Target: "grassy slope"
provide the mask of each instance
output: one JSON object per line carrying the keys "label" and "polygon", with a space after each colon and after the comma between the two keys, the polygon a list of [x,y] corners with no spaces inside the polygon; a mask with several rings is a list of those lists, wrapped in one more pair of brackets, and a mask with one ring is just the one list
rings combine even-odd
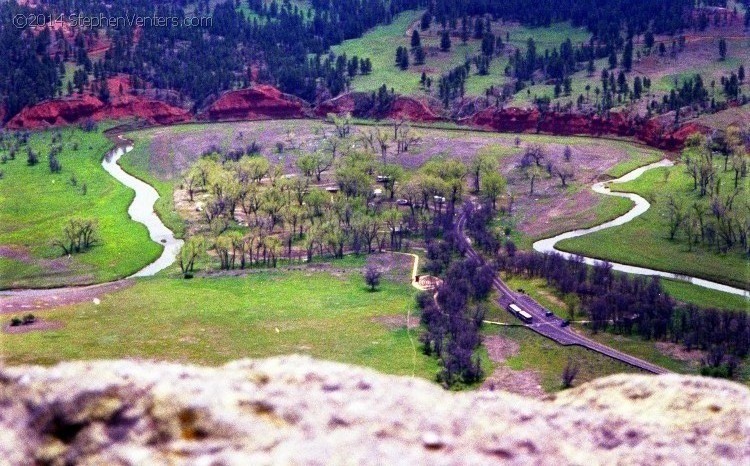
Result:
{"label": "grassy slope", "polygon": [[[433,24],[430,31],[422,32],[422,44],[425,49],[435,53],[429,53],[423,66],[411,65],[407,71],[402,71],[395,66],[395,51],[400,46],[410,47],[410,38],[405,33],[413,23],[419,19],[422,11],[407,11],[397,16],[391,24],[376,27],[360,38],[346,41],[340,45],[332,48],[334,54],[344,54],[348,56],[369,57],[373,64],[373,72],[367,76],[357,76],[353,81],[352,89],[360,91],[373,91],[384,84],[402,94],[423,95],[424,91],[420,88],[419,81],[422,71],[435,78],[433,91],[437,91],[437,78],[443,73],[464,63],[465,59],[476,55],[480,49],[481,41],[470,39],[465,45],[456,37],[452,37],[452,49],[448,52],[439,52],[439,25]],[[501,25],[494,23],[493,28],[496,35],[500,34],[505,42],[507,32],[510,36],[510,44],[525,50],[527,41],[531,36],[536,42],[538,50],[551,49],[558,46],[569,37],[575,44],[587,41],[590,36],[584,29],[574,28],[567,23],[556,24],[553,28],[529,28],[517,25]],[[502,86],[506,79],[504,71],[509,62],[507,51],[492,60],[490,73],[485,76],[478,76],[474,67],[466,85],[466,94],[482,96],[490,86]]]}
{"label": "grassy slope", "polygon": [[[691,202],[698,197],[692,192],[692,181],[685,172],[682,165],[676,167],[657,169],[648,172],[635,181],[616,186],[618,190],[638,193],[652,202],[652,208],[644,214],[625,225],[559,243],[559,248],[566,251],[609,260],[691,275],[740,287],[748,287],[747,277],[748,261],[738,252],[731,252],[725,255],[720,255],[704,247],[694,247],[692,252],[688,251],[684,240],[672,241],[668,239],[664,217],[665,213],[661,196],[670,192],[676,193],[682,198]],[[728,174],[723,174],[723,185],[732,186]],[[667,182],[665,173],[669,173]]]}
{"label": "grassy slope", "polygon": [[9,364],[36,363],[49,364],[68,359],[139,357],[216,364],[243,357],[260,357],[296,353],[367,366],[389,373],[433,378],[438,368],[435,360],[425,357],[413,345],[405,329],[391,330],[373,319],[380,316],[405,316],[408,311],[413,311],[415,290],[408,285],[385,281],[379,292],[369,293],[357,272],[337,276],[324,272],[259,272],[240,278],[234,277],[195,279],[191,281],[158,278],[140,281],[132,288],[104,297],[100,306],[86,303],[45,313],[44,318],[65,322],[62,330],[5,336],[2,353]]}
{"label": "grassy slope", "polygon": [[405,35],[407,28],[422,15],[420,11],[408,11],[398,15],[391,24],[376,27],[358,39],[348,40],[331,49],[336,55],[345,54],[349,57],[356,56],[363,58],[370,58],[373,66],[373,71],[370,75],[356,77],[353,81],[354,90],[373,91],[385,84],[399,93],[406,94],[415,94],[419,89],[419,75],[406,74],[395,66],[395,51],[398,46],[409,46],[409,41]]}
{"label": "grassy slope", "polygon": [[[33,133],[29,144],[40,154],[40,163],[32,167],[27,166],[25,150],[20,151],[16,158],[0,166],[5,174],[0,183],[0,244],[28,253],[29,257],[20,260],[0,259],[0,288],[54,286],[70,283],[88,283],[106,281],[129,275],[157,258],[161,251],[160,246],[150,241],[145,227],[130,220],[126,212],[134,194],[105,172],[100,163],[105,152],[111,147],[111,143],[100,133],[85,133],[75,129],[66,129],[62,131],[64,149],[59,158],[63,166],[61,174],[50,174],[47,158],[52,132]],[[102,243],[88,252],[60,259],[60,249],[53,246],[68,219],[76,216],[97,219]],[[75,188],[69,181],[74,173],[79,185]],[[88,194],[82,195],[81,186],[86,183]],[[80,146],[76,152],[72,148],[76,141]],[[43,261],[55,260],[54,265]]]}

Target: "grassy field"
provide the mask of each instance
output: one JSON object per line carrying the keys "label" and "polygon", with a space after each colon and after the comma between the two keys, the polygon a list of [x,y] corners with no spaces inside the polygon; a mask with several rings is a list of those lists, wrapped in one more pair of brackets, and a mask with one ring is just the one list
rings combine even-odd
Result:
{"label": "grassy field", "polygon": [[[705,247],[697,246],[690,252],[685,241],[670,241],[668,237],[663,196],[668,193],[675,193],[687,202],[699,199],[692,189],[692,181],[681,164],[674,167],[651,170],[635,181],[616,186],[617,190],[637,193],[652,202],[652,208],[644,214],[625,225],[559,243],[558,247],[563,250],[598,258],[695,276],[739,287],[748,287],[748,260],[737,250],[724,254],[719,254]],[[732,185],[730,173],[719,171],[727,189]]]}
{"label": "grassy field", "polygon": [[[130,220],[126,211],[133,198],[133,192],[108,175],[101,166],[101,159],[112,145],[101,133],[86,133],[76,129],[61,129],[63,151],[58,157],[63,167],[61,173],[51,174],[48,163],[52,132],[33,133],[29,144],[39,155],[39,164],[32,166],[27,165],[25,149],[20,150],[15,159],[0,165],[4,175],[0,182],[0,288],[58,286],[65,284],[101,282],[129,275],[157,258],[162,247],[150,241],[145,227]],[[100,242],[88,252],[61,258],[61,249],[52,243],[60,237],[64,224],[72,217],[94,218],[98,221]]]}
{"label": "grassy field", "polygon": [[639,373],[640,371],[630,366],[594,352],[580,347],[562,347],[542,336],[522,327],[493,327],[492,331],[519,344],[519,353],[507,359],[505,365],[514,370],[532,370],[539,373],[542,387],[548,392],[553,392],[560,389],[562,372],[569,360],[577,362],[580,366],[580,371],[575,381],[576,385],[598,378],[617,373]]}
{"label": "grassy field", "polygon": [[[363,258],[349,258],[324,265],[320,271],[258,271],[243,277],[196,278],[192,280],[157,278],[140,280],[130,288],[102,297],[101,304],[87,303],[64,307],[38,314],[43,320],[63,323],[61,329],[3,336],[0,353],[6,364],[51,364],[65,360],[132,357],[215,365],[243,357],[259,358],[293,353],[308,354],[314,357],[370,367],[386,373],[415,376],[432,380],[439,369],[436,360],[422,355],[417,340],[420,330],[406,331],[403,325],[408,312],[415,319],[414,289],[404,282],[384,281],[379,291],[372,293],[367,290],[359,273]],[[562,348],[523,328],[501,328],[487,325],[483,334],[498,334],[518,342],[520,351],[505,363],[513,370],[536,370],[546,391],[558,391],[560,373],[569,358],[580,361],[582,367],[579,382],[614,373],[633,371],[629,367],[581,348]],[[485,349],[479,353],[488,376],[494,370]],[[512,319],[506,312],[495,308],[487,318]]]}
{"label": "grassy field", "polygon": [[44,312],[43,319],[65,323],[61,330],[3,336],[2,354],[8,364],[32,363],[51,364],[61,360],[134,357],[212,364],[219,364],[242,357],[262,357],[295,353],[311,354],[315,357],[368,366],[389,373],[434,378],[438,364],[414,348],[406,330],[397,325],[392,330],[377,318],[403,318],[415,308],[414,291],[409,285],[385,281],[379,292],[369,293],[358,273],[309,272],[258,272],[245,277],[197,278],[191,281],[160,278],[140,281],[131,288],[103,297],[100,305],[89,303]]}

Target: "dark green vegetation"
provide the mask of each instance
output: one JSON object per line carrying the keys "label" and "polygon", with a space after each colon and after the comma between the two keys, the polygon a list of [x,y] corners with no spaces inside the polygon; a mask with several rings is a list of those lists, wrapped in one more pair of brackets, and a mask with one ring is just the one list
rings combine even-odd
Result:
{"label": "dark green vegetation", "polygon": [[[93,283],[111,280],[132,274],[156,258],[161,252],[160,246],[151,242],[145,227],[130,220],[127,211],[134,194],[105,172],[100,161],[112,145],[100,132],[86,132],[76,129],[65,129],[31,134],[27,144],[21,143],[27,136],[5,134],[0,152],[0,169],[3,173],[0,185],[0,287],[47,287],[68,284]],[[63,230],[72,218],[94,219],[97,224],[97,243],[84,252],[68,256],[55,242],[63,239]],[[52,149],[60,169],[52,173],[49,155]],[[29,149],[38,162],[29,166]],[[10,155],[15,151],[14,160]]]}
{"label": "dark green vegetation", "polygon": [[[157,8],[148,0],[127,0],[104,5],[90,0],[76,3],[79,17],[156,17],[169,19],[167,28],[149,22],[136,34],[137,25],[126,21],[114,28],[45,29],[30,22],[26,27],[15,27],[14,16],[56,18],[69,12],[65,2],[53,1],[32,7],[11,2],[0,3],[0,50],[16,52],[0,54],[0,75],[9,77],[0,83],[0,96],[6,98],[6,120],[24,107],[52,97],[88,91],[106,102],[111,97],[104,80],[115,73],[130,74],[133,89],[155,88],[179,93],[178,103],[197,111],[222,91],[248,86],[252,81],[269,83],[309,101],[346,92],[353,81],[361,89],[373,90],[385,85],[411,94],[428,87],[446,101],[468,94],[547,105],[552,102],[606,109],[636,100],[652,91],[666,91],[643,101],[651,110],[675,109],[682,102],[713,108],[724,99],[699,92],[683,93],[687,81],[693,79],[691,69],[640,71],[641,59],[674,60],[691,46],[686,34],[728,26],[727,38],[717,36],[711,45],[721,71],[704,76],[703,91],[713,82],[732,101],[742,98],[742,75],[738,59],[747,46],[731,31],[741,30],[743,18],[739,12],[726,19],[708,9],[695,9],[691,0],[665,0],[547,1],[517,0],[500,2],[399,0],[284,1],[249,0],[218,2],[159,2]],[[371,46],[348,44],[332,49],[346,40],[355,40],[377,27],[367,39]],[[413,24],[423,40],[412,42],[406,28]],[[396,68],[393,58],[398,46],[408,48]],[[607,67],[609,75],[600,80],[599,72]],[[417,73],[398,74],[414,67]]]}

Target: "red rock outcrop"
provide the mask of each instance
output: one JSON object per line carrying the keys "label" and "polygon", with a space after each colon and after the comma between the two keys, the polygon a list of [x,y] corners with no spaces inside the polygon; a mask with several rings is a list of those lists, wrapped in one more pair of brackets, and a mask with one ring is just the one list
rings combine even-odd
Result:
{"label": "red rock outcrop", "polygon": [[109,79],[107,84],[110,92],[110,101],[106,103],[90,94],[59,99],[52,99],[24,109],[10,120],[6,126],[10,129],[40,129],[52,126],[59,126],[79,123],[89,119],[96,121],[107,119],[118,119],[132,117],[143,119],[152,124],[170,124],[191,120],[191,115],[187,110],[153,98],[130,94],[130,86],[128,77],[120,75]]}
{"label": "red rock outcrop", "polygon": [[439,121],[444,119],[440,114],[440,110],[432,107],[429,101],[407,96],[397,96],[384,108],[380,107],[371,94],[360,92],[350,92],[325,101],[319,104],[314,111],[316,116],[323,117],[329,114],[350,114],[355,117],[362,118],[374,118],[403,119],[416,122],[430,122]]}
{"label": "red rock outcrop", "polygon": [[695,124],[687,124],[675,130],[671,130],[669,125],[654,119],[648,120],[637,117],[631,117],[626,114],[614,112],[606,116],[551,112],[543,113],[535,109],[530,110],[514,108],[501,109],[489,108],[461,121],[465,124],[505,132],[536,132],[567,136],[576,135],[633,137],[651,146],[664,150],[673,151],[681,149],[687,137],[696,132],[708,132],[708,127]]}
{"label": "red rock outcrop", "polygon": [[350,114],[354,116],[361,116],[357,115],[358,101],[366,98],[363,94],[357,93],[347,93],[325,101],[316,106],[314,110],[315,115],[319,117],[325,117],[329,114],[334,114],[338,115],[345,114]]}
{"label": "red rock outcrop", "polygon": [[394,102],[387,116],[393,119],[404,119],[417,122],[429,122],[438,121],[443,119],[424,102],[415,98],[399,96]]}
{"label": "red rock outcrop", "polygon": [[10,129],[42,129],[48,127],[75,124],[90,119],[96,121],[134,117],[143,119],[153,124],[169,124],[186,121],[191,119],[190,113],[184,109],[170,105],[164,102],[130,95],[121,96],[106,104],[96,97],[89,95],[84,95],[71,98],[50,100],[24,109],[7,123],[6,127]]}
{"label": "red rock outcrop", "polygon": [[307,103],[302,99],[283,93],[274,87],[267,85],[258,85],[251,88],[226,92],[220,97],[203,112],[198,117],[202,119],[215,120],[243,120],[303,118],[312,116],[312,112]]}
{"label": "red rock outcrop", "polygon": [[6,126],[11,129],[39,129],[51,126],[56,126],[76,123],[88,118],[91,118],[104,107],[104,103],[94,96],[88,95],[69,98],[49,100],[33,106],[25,108],[8,122]]}

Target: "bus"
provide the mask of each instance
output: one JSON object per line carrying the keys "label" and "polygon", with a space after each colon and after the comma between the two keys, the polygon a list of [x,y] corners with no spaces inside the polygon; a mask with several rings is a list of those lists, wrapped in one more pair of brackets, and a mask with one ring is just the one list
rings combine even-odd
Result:
{"label": "bus", "polygon": [[531,324],[533,321],[533,316],[527,312],[521,309],[518,305],[514,304],[510,304],[509,309],[510,312],[517,317],[522,321],[527,324]]}

